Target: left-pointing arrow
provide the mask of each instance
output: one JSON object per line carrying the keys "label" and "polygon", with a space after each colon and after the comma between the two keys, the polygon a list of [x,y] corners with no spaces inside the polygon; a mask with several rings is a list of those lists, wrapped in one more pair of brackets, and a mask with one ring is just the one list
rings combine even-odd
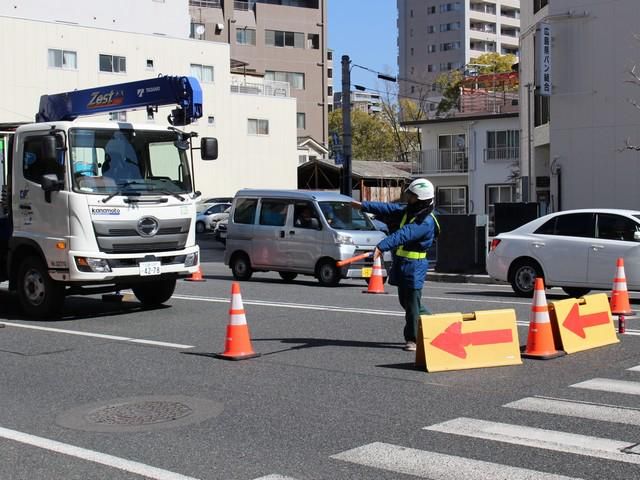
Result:
{"label": "left-pointing arrow", "polygon": [[608,312],[604,311],[580,316],[578,303],[575,303],[568,314],[563,323],[563,327],[584,339],[587,335],[583,329],[600,325],[604,325],[610,322]]}
{"label": "left-pointing arrow", "polygon": [[491,330],[465,333],[461,332],[462,322],[454,322],[447,329],[431,341],[431,345],[450,354],[463,359],[467,357],[466,347],[471,346],[489,345],[505,343],[511,343],[513,339],[512,329]]}

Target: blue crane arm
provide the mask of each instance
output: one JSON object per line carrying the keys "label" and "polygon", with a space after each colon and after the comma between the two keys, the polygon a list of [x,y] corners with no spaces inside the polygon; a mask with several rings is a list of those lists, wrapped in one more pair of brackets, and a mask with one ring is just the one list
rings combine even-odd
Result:
{"label": "blue crane arm", "polygon": [[72,121],[80,116],[157,107],[175,104],[179,108],[173,109],[168,121],[175,126],[187,125],[202,116],[202,91],[198,80],[192,77],[163,76],[155,78],[113,85],[41,96],[39,110],[36,116],[36,122],[63,121]]}

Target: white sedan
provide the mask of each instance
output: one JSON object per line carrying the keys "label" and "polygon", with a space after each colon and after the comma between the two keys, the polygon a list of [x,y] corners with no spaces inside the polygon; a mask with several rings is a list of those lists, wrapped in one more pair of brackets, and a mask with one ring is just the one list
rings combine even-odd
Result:
{"label": "white sedan", "polygon": [[217,204],[209,205],[207,209],[198,213],[196,217],[196,233],[203,233],[208,230],[212,230],[216,225],[211,223],[214,219],[214,215],[221,214],[232,205],[228,203],[219,203]]}
{"label": "white sedan", "polygon": [[617,258],[623,258],[628,290],[640,290],[640,211],[615,209],[586,209],[560,212],[538,218],[510,232],[500,234],[493,239],[487,261],[487,270],[490,277],[509,282],[517,295],[532,297],[535,277],[542,276],[547,287],[562,287],[566,293],[572,296],[581,296],[593,289],[611,289],[616,271]]}

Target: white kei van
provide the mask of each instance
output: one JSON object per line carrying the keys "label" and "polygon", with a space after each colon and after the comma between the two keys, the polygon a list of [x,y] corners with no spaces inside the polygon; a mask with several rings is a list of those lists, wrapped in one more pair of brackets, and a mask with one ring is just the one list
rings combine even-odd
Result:
{"label": "white kei van", "polygon": [[[335,263],[372,250],[386,235],[381,231],[377,230],[367,215],[352,205],[350,197],[331,192],[296,190],[240,190],[235,196],[228,222],[228,229],[224,262],[231,268],[234,278],[247,281],[255,271],[277,271],[283,280],[291,281],[299,274],[315,276],[323,286],[336,286],[342,278],[367,278],[371,276],[372,262],[371,258],[340,268]],[[385,266],[390,266],[391,254],[385,253]],[[383,267],[383,277],[387,276],[387,270]]]}

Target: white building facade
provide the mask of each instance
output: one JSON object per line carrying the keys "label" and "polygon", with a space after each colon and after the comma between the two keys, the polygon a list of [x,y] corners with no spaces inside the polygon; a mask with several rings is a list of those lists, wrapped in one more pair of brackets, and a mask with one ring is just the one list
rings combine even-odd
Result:
{"label": "white building facade", "polygon": [[[0,43],[5,47],[4,72],[0,79],[0,123],[33,122],[41,95],[152,78],[160,75],[197,76],[203,91],[203,118],[187,128],[204,136],[217,137],[220,145],[219,159],[212,162],[199,161],[199,153],[194,152],[195,162],[196,188],[208,196],[228,196],[243,188],[297,188],[297,171],[296,100],[286,95],[286,89],[256,88],[245,91],[232,88],[228,44],[169,37],[164,35],[132,33],[113,30],[0,16]],[[138,123],[149,122],[145,111],[113,115],[110,119]],[[171,107],[161,108],[152,122],[164,125]],[[109,122],[110,116],[97,116]]]}
{"label": "white building facade", "polygon": [[[626,147],[640,145],[640,111],[633,103],[640,99],[640,85],[631,74],[633,70],[640,75],[640,44],[637,39],[640,21],[640,3],[636,0],[594,0],[587,2],[576,0],[532,0],[522,3],[521,79],[523,186],[524,200],[538,201],[550,211],[589,207],[638,208],[640,200],[640,152]],[[546,23],[550,30],[550,96],[542,96],[537,78],[545,64],[535,60],[538,52],[535,41],[541,34],[539,28]]]}

